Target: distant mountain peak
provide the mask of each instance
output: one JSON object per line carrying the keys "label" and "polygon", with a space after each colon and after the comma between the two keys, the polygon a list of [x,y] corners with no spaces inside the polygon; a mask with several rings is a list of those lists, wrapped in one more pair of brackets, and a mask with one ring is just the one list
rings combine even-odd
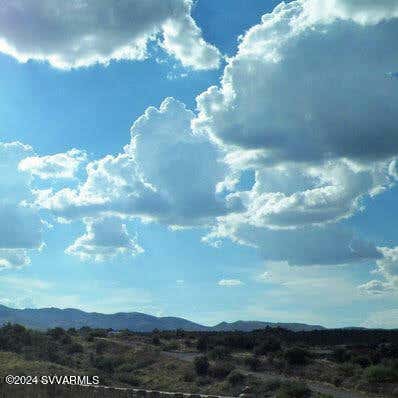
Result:
{"label": "distant mountain peak", "polygon": [[38,329],[46,329],[56,327],[70,328],[71,327],[79,328],[85,326],[96,328],[112,329],[117,330],[128,329],[132,331],[143,332],[150,332],[155,329],[164,330],[170,330],[183,329],[189,331],[232,331],[236,330],[247,331],[269,327],[275,327],[279,326],[288,329],[297,331],[302,330],[310,330],[325,329],[321,326],[292,323],[275,323],[256,321],[238,321],[229,323],[224,321],[212,327],[203,325],[178,317],[157,317],[152,315],[136,312],[121,312],[113,314],[105,314],[93,312],[87,312],[77,309],[72,308],[60,309],[55,307],[35,309],[15,309],[0,305],[0,325],[8,322],[21,324],[28,327]]}

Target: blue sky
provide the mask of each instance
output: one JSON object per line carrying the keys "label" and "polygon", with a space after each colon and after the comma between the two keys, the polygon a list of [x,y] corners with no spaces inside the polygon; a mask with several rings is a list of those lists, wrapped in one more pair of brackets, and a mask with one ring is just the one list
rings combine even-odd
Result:
{"label": "blue sky", "polygon": [[[11,307],[71,307],[100,312],[139,311],[161,316],[177,315],[207,324],[238,319],[314,323],[332,327],[356,325],[398,328],[398,249],[397,222],[398,136],[397,132],[398,80],[384,77],[397,69],[398,2],[389,0],[371,4],[367,1],[327,0],[327,7],[319,7],[319,0],[306,0],[280,4],[276,1],[212,1],[156,0],[117,2],[106,8],[90,0],[79,10],[59,0],[49,9],[14,0],[0,18],[0,187],[0,302]],[[68,13],[76,18],[63,19]]]}

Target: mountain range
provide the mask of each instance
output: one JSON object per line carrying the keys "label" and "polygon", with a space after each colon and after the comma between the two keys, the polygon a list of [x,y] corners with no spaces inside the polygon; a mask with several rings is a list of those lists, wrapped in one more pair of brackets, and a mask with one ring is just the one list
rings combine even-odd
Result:
{"label": "mountain range", "polygon": [[7,323],[17,323],[33,329],[45,329],[57,327],[61,327],[66,329],[71,327],[78,328],[85,326],[96,328],[112,329],[117,330],[127,329],[138,332],[150,332],[155,329],[164,330],[171,330],[182,329],[188,331],[249,331],[270,327],[281,327],[295,331],[305,331],[325,329],[324,327],[317,325],[312,325],[297,323],[277,323],[254,321],[239,321],[230,323],[222,322],[212,327],[203,325],[178,317],[158,317],[142,313],[134,312],[121,312],[113,314],[105,314],[93,312],[85,312],[81,310],[69,308],[67,309],[51,308],[31,309],[15,309],[0,305],[0,325]]}

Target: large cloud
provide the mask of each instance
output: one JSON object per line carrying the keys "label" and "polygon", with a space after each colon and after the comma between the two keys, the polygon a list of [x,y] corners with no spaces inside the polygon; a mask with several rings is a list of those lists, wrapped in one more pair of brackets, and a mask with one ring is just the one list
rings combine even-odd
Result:
{"label": "large cloud", "polygon": [[29,60],[45,60],[55,67],[64,69],[92,65],[96,63],[106,64],[111,60],[143,60],[147,55],[147,42],[162,39],[162,45],[166,51],[181,61],[183,65],[197,69],[210,69],[219,67],[220,53],[215,47],[205,42],[197,25],[190,15],[192,4],[191,0],[119,0],[111,2],[92,0],[77,1],[45,0],[38,2],[27,0],[13,0],[2,3],[0,14],[0,51],[16,58],[23,63]]}
{"label": "large cloud", "polygon": [[238,192],[232,196],[240,199],[247,209],[245,219],[247,223],[257,226],[288,228],[310,225],[316,225],[334,222],[347,218],[362,208],[362,199],[367,195],[373,196],[383,191],[393,184],[396,179],[389,174],[388,163],[379,162],[366,167],[344,160],[339,161],[329,161],[317,166],[305,165],[281,165],[277,167],[262,167],[256,169],[255,183],[250,191]]}
{"label": "large cloud", "polygon": [[28,250],[33,249],[39,249],[42,245],[42,234],[43,224],[36,209],[27,206],[26,202],[32,199],[31,190],[31,183],[29,174],[24,173],[18,170],[18,164],[24,158],[32,154],[32,148],[19,142],[5,143],[0,143],[0,268],[19,267],[29,263]]}
{"label": "large cloud", "polygon": [[218,247],[224,238],[228,238],[237,243],[257,248],[264,259],[271,261],[285,261],[290,265],[330,265],[356,263],[366,261],[374,261],[382,257],[375,245],[362,239],[349,230],[332,225],[330,226],[308,227],[297,229],[272,229],[265,227],[255,227],[241,221],[241,216],[230,216],[225,219],[205,237],[204,241]]}
{"label": "large cloud", "polygon": [[270,14],[264,15],[260,24],[251,28],[241,39],[237,55],[230,60],[224,72],[221,87],[212,87],[198,97],[199,116],[194,123],[196,130],[206,131],[216,140],[228,145],[263,151],[264,162],[275,163],[286,161],[318,161],[324,159],[347,157],[363,160],[386,158],[396,155],[398,151],[398,136],[396,132],[398,109],[398,91],[395,82],[385,78],[385,74],[398,66],[398,22],[396,18],[379,24],[362,26],[350,20],[333,20],[329,23],[312,22],[303,11],[303,4],[299,0],[288,3],[282,3]]}
{"label": "large cloud", "polygon": [[[227,152],[225,159],[234,172],[225,179],[233,198],[238,198],[246,209],[241,214],[218,217],[219,224],[204,240],[219,246],[221,237],[257,247],[266,259],[287,262],[298,265],[347,263],[382,259],[385,253],[339,226],[338,222],[364,209],[363,198],[379,194],[395,184],[397,177],[396,167],[398,150],[398,90],[393,80],[384,77],[398,65],[398,45],[395,39],[398,33],[397,1],[377,2],[346,0],[302,0],[278,4],[273,12],[263,16],[260,24],[253,27],[241,37],[237,55],[229,59],[219,86],[213,86],[197,97],[198,116],[192,122],[194,132],[205,133]],[[244,169],[254,170],[254,184],[251,189],[239,192],[237,180]]]}
{"label": "large cloud", "polygon": [[[187,227],[214,224],[216,217],[241,210],[239,199],[217,191],[217,184],[224,179],[227,166],[218,160],[219,154],[217,149],[205,136],[193,134],[190,127],[194,114],[181,103],[173,98],[166,98],[158,109],[151,107],[135,121],[131,129],[131,142],[124,148],[124,152],[114,156],[110,155],[87,164],[87,179],[75,189],[68,187],[54,193],[51,189],[36,191],[36,203],[42,208],[49,210],[57,217],[70,220],[88,217],[92,219],[114,216],[125,218],[137,217],[146,220],[156,221],[170,226]],[[87,225],[92,229],[69,249],[67,253],[75,253],[82,246],[99,247],[95,244],[85,243],[94,241],[93,221]]]}

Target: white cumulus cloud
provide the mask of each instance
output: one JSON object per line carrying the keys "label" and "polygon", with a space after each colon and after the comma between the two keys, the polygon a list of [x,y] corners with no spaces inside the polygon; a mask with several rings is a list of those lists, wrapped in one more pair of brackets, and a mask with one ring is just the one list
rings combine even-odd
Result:
{"label": "white cumulus cloud", "polygon": [[125,224],[119,218],[109,217],[110,218],[91,219],[85,220],[86,228],[86,233],[80,237],[70,246],[66,250],[66,254],[77,256],[83,261],[94,261],[99,262],[109,260],[120,254],[135,256],[134,255],[144,252],[143,248],[137,243],[135,238],[130,237]]}
{"label": "white cumulus cloud", "polygon": [[70,1],[54,0],[33,1],[29,0],[13,0],[2,3],[0,14],[0,51],[16,58],[21,62],[32,60],[47,61],[56,68],[66,69],[92,65],[97,63],[106,64],[113,60],[143,60],[148,56],[147,47],[149,42],[160,41],[163,48],[186,66],[196,69],[207,69],[218,68],[220,61],[220,54],[216,47],[204,41],[200,29],[191,16],[192,0],[119,0],[110,2],[99,0]]}
{"label": "white cumulus cloud", "polygon": [[31,147],[18,142],[4,143],[0,141],[0,268],[21,267],[30,263],[28,251],[31,250],[40,249],[43,244],[42,237],[43,223],[36,209],[28,206],[26,202],[32,200],[31,187],[31,179],[30,175],[18,170],[18,165],[21,160],[27,156],[31,155],[33,151]]}
{"label": "white cumulus cloud", "polygon": [[193,134],[189,126],[194,114],[178,101],[172,98],[166,98],[158,109],[151,107],[135,121],[131,129],[131,142],[124,148],[124,152],[114,156],[109,155],[99,160],[91,162],[87,165],[87,180],[76,189],[68,188],[55,192],[44,190],[36,192],[38,204],[43,208],[51,210],[56,216],[68,219],[116,214],[122,217],[139,217],[143,219],[155,220],[171,226],[192,226],[213,223],[216,216],[228,213],[235,204],[216,194],[217,183],[223,179],[226,168],[218,159],[218,150],[205,137]]}
{"label": "white cumulus cloud", "polygon": [[352,20],[363,25],[379,23],[384,20],[388,20],[392,18],[398,17],[398,0],[333,0],[302,0],[305,10],[306,16],[313,20],[322,20],[326,21],[335,19]]}
{"label": "white cumulus cloud", "polygon": [[228,287],[235,287],[240,286],[244,283],[243,282],[237,279],[221,279],[218,283],[219,286]]}
{"label": "white cumulus cloud", "polygon": [[64,153],[60,153],[52,155],[27,157],[20,162],[18,167],[22,171],[28,172],[43,179],[60,178],[74,178],[81,164],[87,160],[86,152],[75,149],[73,149]]}
{"label": "white cumulus cloud", "polygon": [[[364,199],[381,193],[397,184],[396,161],[398,150],[396,127],[398,120],[398,89],[384,75],[398,64],[397,51],[398,18],[396,1],[371,2],[366,0],[300,0],[280,3],[272,12],[262,16],[261,21],[241,36],[237,53],[228,60],[219,86],[212,86],[197,97],[198,114],[192,122],[194,132],[206,134],[226,152],[225,160],[233,171],[225,180],[231,197],[239,201],[245,210],[240,213],[218,217],[218,226],[203,239],[217,247],[224,237],[235,242],[257,247],[266,259],[300,265],[323,264],[340,264],[381,260],[383,255],[376,246],[339,225],[343,220],[364,209]],[[236,180],[247,169],[254,173],[254,186],[241,192]]]}

